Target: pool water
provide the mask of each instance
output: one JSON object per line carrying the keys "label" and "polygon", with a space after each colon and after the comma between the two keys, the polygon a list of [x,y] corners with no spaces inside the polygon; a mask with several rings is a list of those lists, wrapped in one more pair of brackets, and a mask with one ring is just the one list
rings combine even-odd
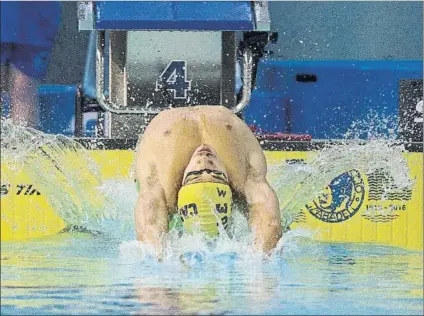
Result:
{"label": "pool water", "polygon": [[24,243],[7,242],[1,243],[1,314],[29,314],[33,315],[60,314],[242,314],[315,315],[319,314],[386,315],[423,315],[423,264],[422,253],[406,251],[398,248],[361,244],[336,244],[320,243],[292,230],[286,236],[286,241],[280,251],[267,258],[238,244],[225,243],[210,250],[190,250],[182,254],[170,252],[163,262],[158,262],[144,253],[136,241],[121,241],[104,234],[68,233]]}

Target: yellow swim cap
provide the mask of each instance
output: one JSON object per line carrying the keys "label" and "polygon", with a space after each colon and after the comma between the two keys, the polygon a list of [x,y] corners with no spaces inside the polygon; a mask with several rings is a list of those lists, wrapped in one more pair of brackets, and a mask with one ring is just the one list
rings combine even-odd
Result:
{"label": "yellow swim cap", "polygon": [[225,184],[204,182],[186,185],[181,188],[178,194],[178,211],[183,222],[183,226],[186,231],[193,231],[195,227],[212,237],[219,235],[219,224],[225,228],[227,227],[229,218],[231,214],[232,193],[230,187]]}

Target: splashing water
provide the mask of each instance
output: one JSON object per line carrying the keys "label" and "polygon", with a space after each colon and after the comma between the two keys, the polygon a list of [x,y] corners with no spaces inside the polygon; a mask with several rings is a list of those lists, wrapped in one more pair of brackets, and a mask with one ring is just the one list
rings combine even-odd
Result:
{"label": "splashing water", "polygon": [[[121,241],[121,253],[123,262],[137,262],[154,255],[154,251],[147,246],[134,241],[133,212],[138,194],[131,179],[102,181],[97,165],[90,157],[88,152],[83,146],[69,138],[58,135],[48,135],[38,131],[13,125],[10,121],[2,119],[1,148],[2,164],[6,164],[9,170],[22,170],[36,180],[37,184],[49,199],[52,206],[67,223],[110,234]],[[402,154],[404,147],[387,140],[373,140],[366,142],[352,141],[336,144],[329,144],[322,150],[308,153],[307,164],[291,164],[284,161],[268,166],[268,179],[275,190],[280,202],[282,223],[286,228],[306,204],[316,198],[333,179],[343,173],[355,169],[367,174],[383,169],[402,187],[410,187],[413,182],[409,179],[408,166]],[[253,237],[245,217],[235,208],[229,235],[223,234],[213,243],[206,241],[200,233],[179,235],[172,230],[165,237],[165,261],[178,258],[188,265],[194,265],[202,262],[214,255],[214,260],[221,255],[230,256],[244,256],[246,260],[258,260],[263,257],[252,249]],[[292,241],[299,237],[311,237],[311,232],[299,231],[286,233],[275,250],[272,256],[279,256],[283,247],[286,255]]]}
{"label": "splashing water", "polygon": [[[98,188],[101,184],[101,179],[96,165],[81,144],[65,136],[45,134],[36,130],[15,125],[9,120],[1,118],[1,154],[2,166],[6,165],[8,169],[15,172],[21,171],[37,181],[37,185],[48,198],[52,206],[65,221],[70,224],[90,227],[94,224],[101,222],[110,217],[114,216],[113,208],[105,208],[108,203],[108,197],[99,193]],[[2,171],[2,181],[8,182],[7,177],[14,176],[12,172],[6,173]]]}
{"label": "splashing water", "polygon": [[387,141],[379,140],[375,140],[366,143],[354,142],[350,141],[336,145],[330,145],[319,151],[311,154],[317,155],[309,161],[308,164],[294,165],[284,162],[269,166],[269,179],[279,198],[281,211],[281,218],[284,225],[288,226],[294,218],[306,204],[316,198],[333,179],[342,174],[353,169],[359,170],[367,175],[382,169],[388,172],[391,177],[396,181],[399,189],[411,187],[413,183],[409,176],[409,169],[406,160],[401,153],[405,150],[402,145],[393,146]]}
{"label": "splashing water", "polygon": [[[268,166],[268,176],[271,184],[277,193],[280,203],[282,224],[287,227],[306,204],[319,196],[327,185],[336,177],[344,173],[355,169],[367,175],[383,170],[388,173],[387,176],[392,178],[396,184],[398,189],[409,189],[413,186],[413,182],[409,177],[409,168],[406,160],[402,153],[405,151],[404,145],[395,143],[399,132],[398,121],[395,117],[370,109],[365,118],[354,121],[345,134],[345,139],[335,145],[329,144],[324,148],[316,152],[309,152],[308,164],[293,164],[282,162]],[[381,200],[390,199],[384,193]],[[385,193],[389,187],[384,187]],[[367,143],[362,139],[368,139]]]}
{"label": "splashing water", "polygon": [[366,115],[364,119],[355,120],[350,126],[344,135],[344,139],[350,139],[385,140],[395,140],[400,131],[400,128],[398,124],[398,118],[393,115],[386,115],[386,114],[377,112],[376,110],[370,109]]}

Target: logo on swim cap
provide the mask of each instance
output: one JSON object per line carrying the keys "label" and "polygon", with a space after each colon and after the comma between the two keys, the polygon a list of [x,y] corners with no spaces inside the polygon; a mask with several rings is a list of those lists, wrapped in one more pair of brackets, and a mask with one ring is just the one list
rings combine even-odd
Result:
{"label": "logo on swim cap", "polygon": [[227,228],[228,220],[231,214],[232,193],[230,187],[225,184],[205,182],[186,185],[181,188],[178,194],[178,211],[183,222],[183,226],[186,231],[192,231],[197,229],[211,236],[217,236],[219,233],[219,227]]}

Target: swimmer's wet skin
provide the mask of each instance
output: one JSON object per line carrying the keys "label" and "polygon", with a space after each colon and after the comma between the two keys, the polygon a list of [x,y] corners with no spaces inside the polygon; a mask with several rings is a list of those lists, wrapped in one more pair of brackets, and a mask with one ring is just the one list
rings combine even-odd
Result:
{"label": "swimmer's wet skin", "polygon": [[[169,218],[178,213],[185,231],[199,231],[212,238],[216,237],[227,225],[231,215],[233,203],[241,201],[247,205],[246,213],[249,219],[250,227],[255,235],[255,248],[268,252],[275,247],[282,234],[279,206],[277,196],[266,180],[267,167],[265,157],[257,140],[247,125],[229,110],[220,106],[197,106],[190,108],[179,108],[163,111],[154,118],[146,129],[139,143],[135,162],[136,181],[141,185],[135,211],[135,223],[137,239],[155,247],[159,256],[162,252],[162,237],[172,226],[173,222],[169,223]],[[232,199],[237,192],[237,201]]]}

